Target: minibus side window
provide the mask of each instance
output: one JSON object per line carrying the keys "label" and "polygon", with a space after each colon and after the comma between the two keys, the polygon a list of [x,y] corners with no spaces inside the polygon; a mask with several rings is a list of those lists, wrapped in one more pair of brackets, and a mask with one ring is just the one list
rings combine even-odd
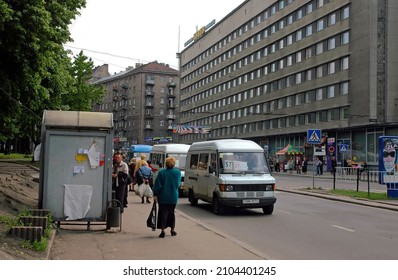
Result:
{"label": "minibus side window", "polygon": [[158,154],[152,153],[151,152],[150,158],[151,162],[155,164],[159,163],[158,162]]}
{"label": "minibus side window", "polygon": [[158,162],[159,168],[163,168],[164,166],[164,164],[163,164],[165,160],[164,155],[165,154],[159,154],[159,158],[158,160],[159,164]]}
{"label": "minibus side window", "polygon": [[198,164],[198,160],[199,156],[198,154],[192,154],[190,159],[190,163],[189,165],[190,169],[197,169]]}
{"label": "minibus side window", "polygon": [[207,153],[205,154],[200,154],[198,166],[198,170],[203,170],[207,171],[208,169],[209,158],[209,154]]}

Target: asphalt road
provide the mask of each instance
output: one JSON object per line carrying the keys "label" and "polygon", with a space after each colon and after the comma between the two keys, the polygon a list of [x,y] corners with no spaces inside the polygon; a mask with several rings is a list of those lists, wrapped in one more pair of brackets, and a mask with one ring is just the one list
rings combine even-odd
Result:
{"label": "asphalt road", "polygon": [[271,216],[263,215],[260,209],[246,210],[233,210],[222,216],[213,215],[210,205],[201,201],[197,207],[190,206],[187,199],[183,198],[179,201],[178,209],[200,221],[228,234],[239,240],[252,246],[272,259],[339,260],[349,259],[362,260],[375,260],[398,259],[398,215],[393,211],[306,196],[289,193],[277,192],[278,199],[274,212]]}

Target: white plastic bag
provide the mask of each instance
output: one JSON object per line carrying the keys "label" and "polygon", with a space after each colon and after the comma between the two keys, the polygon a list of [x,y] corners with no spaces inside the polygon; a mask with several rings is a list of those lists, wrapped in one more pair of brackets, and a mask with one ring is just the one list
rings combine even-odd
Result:
{"label": "white plastic bag", "polygon": [[144,184],[139,185],[138,188],[138,195],[141,197],[149,197],[149,198],[153,197],[153,193],[151,187],[150,189],[150,185],[148,184],[142,183]]}
{"label": "white plastic bag", "polygon": [[140,195],[139,192],[139,188],[138,184],[134,184],[133,188],[136,195]]}
{"label": "white plastic bag", "polygon": [[145,189],[144,196],[150,198],[154,197],[153,196],[153,192],[149,184],[145,184]]}

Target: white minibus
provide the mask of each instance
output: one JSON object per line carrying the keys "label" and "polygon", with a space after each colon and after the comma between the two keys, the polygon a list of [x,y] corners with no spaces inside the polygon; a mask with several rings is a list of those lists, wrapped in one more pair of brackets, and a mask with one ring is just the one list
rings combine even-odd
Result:
{"label": "white minibus", "polygon": [[232,139],[224,139],[220,140],[213,140],[193,143],[189,148],[185,171],[185,181],[184,185],[188,192],[188,197],[191,205],[197,205],[199,199],[212,204],[214,214],[222,214],[229,207],[254,208],[262,208],[263,212],[268,215],[272,214],[276,200],[275,193],[275,180],[271,175],[264,151],[258,144],[250,140]]}
{"label": "white minibus", "polygon": [[[152,148],[150,155],[151,166],[157,169],[165,168],[165,159],[170,156],[176,157],[176,163],[175,168],[179,168],[182,174],[181,181],[180,193],[183,194],[184,192],[184,176],[186,161],[187,153],[190,145],[186,144],[169,143],[167,144],[155,144]],[[157,172],[154,172],[154,181],[156,178]]]}

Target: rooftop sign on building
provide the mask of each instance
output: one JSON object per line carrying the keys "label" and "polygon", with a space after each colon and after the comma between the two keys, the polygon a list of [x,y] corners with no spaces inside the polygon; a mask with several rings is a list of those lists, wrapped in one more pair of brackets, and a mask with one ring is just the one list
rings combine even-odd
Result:
{"label": "rooftop sign on building", "polygon": [[192,38],[190,38],[186,43],[185,41],[184,47],[186,47],[193,42],[197,40],[204,35],[207,30],[215,24],[216,20],[215,19],[210,22],[210,23],[205,26],[204,26],[195,32]]}

